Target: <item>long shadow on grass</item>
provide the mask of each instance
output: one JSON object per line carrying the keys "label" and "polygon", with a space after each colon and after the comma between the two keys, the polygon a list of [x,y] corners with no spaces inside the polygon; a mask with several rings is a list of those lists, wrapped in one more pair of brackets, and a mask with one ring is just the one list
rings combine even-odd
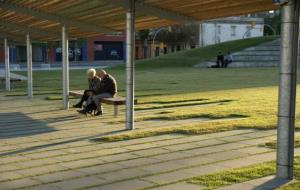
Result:
{"label": "long shadow on grass", "polygon": [[[235,100],[220,100],[218,101],[201,102],[184,103],[182,104],[167,105],[159,106],[154,106],[142,108],[135,108],[136,111],[143,110],[151,110],[167,108],[181,107],[190,106],[204,105],[217,104],[221,104],[231,102]],[[201,101],[203,101],[202,99]]]}
{"label": "long shadow on grass", "polygon": [[200,101],[204,101],[209,99],[201,98],[196,98],[196,99],[180,100],[163,101],[153,101],[138,103],[141,104],[167,104],[180,103],[191,102]]}
{"label": "long shadow on grass", "polygon": [[160,120],[170,121],[171,120],[179,120],[196,119],[202,119],[200,118],[213,120],[222,119],[240,119],[250,117],[246,115],[236,114],[230,114],[222,116],[215,115],[209,114],[188,114],[190,115],[185,115],[173,117],[165,116],[155,116],[142,119],[144,120],[142,121]]}

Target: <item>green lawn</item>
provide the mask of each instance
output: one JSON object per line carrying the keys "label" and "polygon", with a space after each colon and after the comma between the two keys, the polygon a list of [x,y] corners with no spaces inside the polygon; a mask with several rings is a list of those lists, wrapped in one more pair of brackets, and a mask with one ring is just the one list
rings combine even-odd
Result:
{"label": "green lawn", "polygon": [[[277,97],[278,92],[277,88],[278,82],[278,68],[247,68],[213,69],[197,69],[190,66],[203,61],[210,60],[220,50],[238,50],[267,41],[275,38],[253,38],[255,39],[240,40],[221,44],[167,55],[143,61],[138,61],[135,76],[135,90],[139,103],[136,107],[136,121],[149,120],[172,120],[196,118],[209,118],[213,120],[206,122],[201,122],[192,125],[176,126],[172,126],[161,128],[132,131],[122,135],[107,137],[100,139],[110,141],[137,138],[154,135],[159,135],[169,133],[200,134],[237,129],[251,128],[262,129],[270,129],[276,127]],[[47,94],[50,98],[55,99],[60,98],[62,84],[61,79],[61,71],[34,71],[34,92],[37,94]],[[87,82],[85,79],[86,70],[70,70],[70,89],[74,90],[86,88]],[[119,95],[124,95],[125,80],[125,74],[123,65],[115,68],[106,70],[117,78],[119,88]],[[7,95],[24,95],[26,91],[26,82],[13,83],[13,91]],[[124,122],[123,120],[112,118],[111,123],[117,123]],[[148,115],[140,115],[138,110],[145,111],[150,111]],[[297,115],[299,118],[300,111]],[[299,126],[298,120],[296,125]]]}

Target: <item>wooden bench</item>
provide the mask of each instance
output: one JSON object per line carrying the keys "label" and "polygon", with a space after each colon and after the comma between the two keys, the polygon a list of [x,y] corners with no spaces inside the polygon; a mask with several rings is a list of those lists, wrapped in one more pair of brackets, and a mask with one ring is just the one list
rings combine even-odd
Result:
{"label": "wooden bench", "polygon": [[[126,103],[126,99],[124,97],[120,97],[116,96],[117,97],[109,98],[103,98],[101,101],[101,102],[109,105],[113,105],[114,107],[114,116],[116,117],[118,114],[118,106],[121,105],[125,105]],[[69,95],[71,96],[78,97],[82,97],[84,91],[69,91]],[[137,99],[136,100],[135,98],[134,103],[137,104]]]}

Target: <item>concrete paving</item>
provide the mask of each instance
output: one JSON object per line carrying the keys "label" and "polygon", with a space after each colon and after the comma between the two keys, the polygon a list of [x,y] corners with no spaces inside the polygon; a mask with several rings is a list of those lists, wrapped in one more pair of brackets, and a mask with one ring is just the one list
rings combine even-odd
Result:
{"label": "concrete paving", "polygon": [[[105,107],[104,117],[86,117],[77,114],[74,109],[62,110],[60,101],[46,101],[38,97],[31,100],[21,97],[5,97],[0,94],[0,144],[1,150],[0,155],[0,190],[19,189],[59,190],[74,189],[100,189],[104,190],[115,189],[129,190],[140,189],[201,189],[201,187],[182,182],[192,177],[209,174],[227,169],[241,167],[276,159],[274,150],[258,146],[259,144],[275,138],[277,131],[238,130],[195,136],[171,134],[124,141],[107,143],[93,141],[94,138],[112,134],[124,134],[124,124],[112,124],[110,122],[124,117],[124,112],[120,113],[119,118],[112,118],[113,109],[109,106]],[[163,122],[154,122],[152,127],[164,127],[168,121]],[[137,128],[144,129],[143,122],[137,122]],[[147,114],[146,110],[136,114]],[[296,148],[296,153],[300,152]]]}

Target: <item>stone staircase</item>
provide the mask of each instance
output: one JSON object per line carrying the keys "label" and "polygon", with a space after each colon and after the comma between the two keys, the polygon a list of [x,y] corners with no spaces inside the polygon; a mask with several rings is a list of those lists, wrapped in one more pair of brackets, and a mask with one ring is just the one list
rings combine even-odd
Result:
{"label": "stone staircase", "polygon": [[251,47],[244,50],[240,52],[237,52],[233,54],[233,63],[230,64],[229,67],[274,67],[279,65],[280,59],[280,41],[279,39],[274,41],[261,44],[255,47]]}
{"label": "stone staircase", "polygon": [[[227,66],[232,68],[237,67],[275,67],[279,66],[280,58],[280,39],[277,39],[277,40],[261,44],[257,46],[244,49],[243,51],[233,53],[233,62]],[[207,68],[211,66],[211,65],[215,65],[216,59],[214,59],[206,63],[203,63],[195,65],[195,67],[202,68]]]}

